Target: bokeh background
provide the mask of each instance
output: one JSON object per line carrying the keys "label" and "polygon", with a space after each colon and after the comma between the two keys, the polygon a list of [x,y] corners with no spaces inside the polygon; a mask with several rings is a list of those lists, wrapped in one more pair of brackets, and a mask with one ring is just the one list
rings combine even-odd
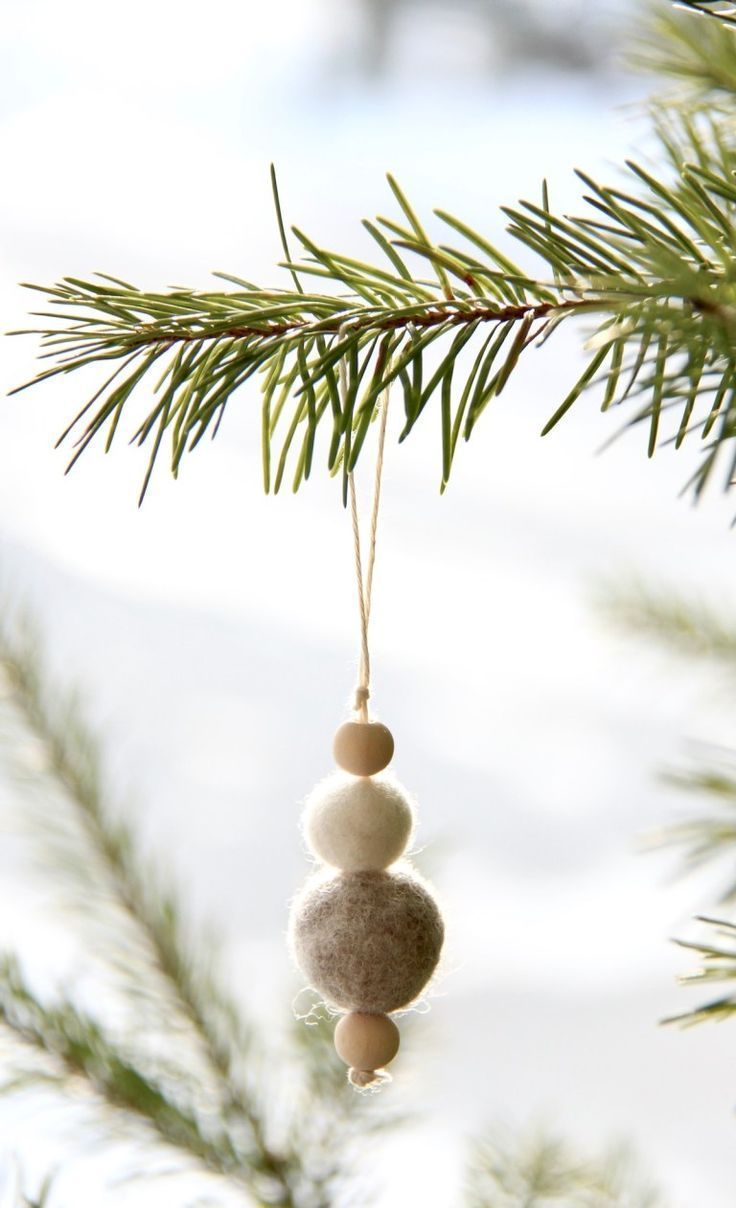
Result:
{"label": "bokeh background", "polygon": [[[494,1121],[519,1129],[547,1120],[583,1147],[629,1138],[676,1208],[729,1208],[735,1201],[733,1041],[728,1031],[659,1029],[658,1019],[690,1002],[674,980],[689,962],[667,942],[709,898],[707,882],[674,883],[671,857],[640,854],[642,834],[693,809],[656,778],[692,738],[728,742],[734,726],[728,700],[698,668],[678,666],[610,629],[594,600],[635,580],[723,601],[734,598],[732,502],[715,497],[694,510],[676,494],[694,466],[691,452],[663,449],[649,465],[638,431],[596,454],[621,423],[584,398],[550,438],[537,435],[580,364],[579,341],[563,334],[523,366],[460,453],[448,494],[439,498],[439,417],[433,407],[408,444],[388,448],[373,620],[376,707],[397,736],[397,771],[421,801],[420,864],[433,878],[450,923],[445,973],[388,1093],[415,1122],[383,1144],[381,1208],[455,1205],[466,1138]],[[266,171],[275,159],[287,215],[323,243],[365,254],[359,218],[391,209],[383,172],[393,170],[420,210],[439,204],[502,241],[499,205],[534,195],[547,175],[555,205],[574,206],[573,165],[605,176],[644,135],[635,105],[651,84],[627,73],[616,56],[639,5],[442,3],[437,0],[285,0],[277,5],[160,0],[147,4],[0,0],[0,309],[4,329],[22,326],[32,298],[15,285],[104,270],[152,288],[178,283],[206,287],[212,268],[284,284]],[[81,399],[85,382],[60,380],[0,405],[0,562],[5,588],[39,617],[58,680],[80,684],[109,749],[114,783],[137,798],[144,841],[179,877],[196,912],[221,928],[233,984],[247,1006],[277,1033],[300,986],[283,946],[288,899],[307,871],[297,827],[300,799],[330,767],[330,736],[343,715],[356,668],[357,620],[348,522],[329,476],[317,473],[297,497],[264,498],[260,487],[258,399],[247,388],[230,407],[216,443],[198,449],[175,484],[161,470],[141,512],[134,505],[145,462],[122,441],[106,459],[92,451],[67,479],[54,440]],[[31,1172],[59,1162],[59,1191],[68,1204],[180,1204],[181,1186],[111,1181],[127,1164],[123,1145],[111,1157],[36,1109],[12,1111],[0,1102],[0,1188],[18,1156]],[[21,950],[39,985],[84,979],[90,958],[63,912],[54,909],[7,819],[0,834],[0,941]],[[33,340],[3,340],[0,383],[7,390],[34,373]]]}

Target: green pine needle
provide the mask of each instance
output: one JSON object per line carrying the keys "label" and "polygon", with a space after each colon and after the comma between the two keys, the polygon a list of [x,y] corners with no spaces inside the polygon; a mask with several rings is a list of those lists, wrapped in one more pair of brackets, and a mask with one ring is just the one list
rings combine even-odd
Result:
{"label": "green pine needle", "polygon": [[[263,477],[266,490],[278,491],[286,480],[297,491],[318,465],[343,478],[358,462],[382,393],[390,386],[404,406],[399,440],[405,440],[438,394],[442,490],[450,480],[461,431],[468,440],[486,406],[508,386],[525,354],[567,323],[585,321],[587,360],[542,430],[549,432],[589,388],[601,390],[603,411],[625,403],[626,426],[646,425],[645,449],[650,457],[663,442],[699,450],[701,461],[688,483],[697,499],[722,466],[724,487],[729,490],[736,432],[736,241],[736,152],[729,113],[703,102],[702,92],[736,95],[736,36],[721,22],[701,22],[663,10],[638,57],[698,85],[691,99],[651,110],[663,166],[656,169],[631,161],[619,181],[606,186],[579,172],[587,208],[578,216],[554,212],[545,181],[540,200],[503,208],[523,266],[458,217],[435,211],[443,234],[436,242],[394,177],[387,178],[400,215],[362,222],[378,259],[372,262],[330,250],[294,226],[291,246],[274,169],[271,178],[277,226],[291,287],[268,289],[221,272],[227,290],[148,292],[105,274],[86,282],[70,276],[51,288],[32,287],[47,297],[38,328],[45,366],[32,383],[93,366],[105,371],[102,383],[61,434],[60,442],[75,442],[70,466],[95,442],[108,450],[137,404],[132,441],[149,449],[141,496],[146,494],[156,462],[166,455],[174,475],[205,435],[216,435],[226,407],[246,383],[260,379]],[[690,3],[687,7],[732,20],[723,5]],[[336,377],[341,362],[347,371],[346,408],[341,404]]]}

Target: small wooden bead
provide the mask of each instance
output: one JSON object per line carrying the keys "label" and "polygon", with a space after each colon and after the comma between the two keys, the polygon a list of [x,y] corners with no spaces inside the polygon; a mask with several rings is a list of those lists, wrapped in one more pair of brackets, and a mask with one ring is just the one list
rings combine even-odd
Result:
{"label": "small wooden bead", "polygon": [[348,1066],[361,1071],[373,1071],[382,1069],[394,1059],[399,1050],[400,1038],[399,1030],[393,1020],[384,1014],[373,1014],[358,1012],[353,1012],[342,1016],[335,1029],[334,1042],[337,1053]]}
{"label": "small wooden bead", "polygon": [[334,737],[333,750],[335,761],[340,768],[354,775],[365,777],[374,775],[387,767],[393,757],[394,749],[394,739],[386,726],[378,722],[361,722],[347,721],[339,727]]}

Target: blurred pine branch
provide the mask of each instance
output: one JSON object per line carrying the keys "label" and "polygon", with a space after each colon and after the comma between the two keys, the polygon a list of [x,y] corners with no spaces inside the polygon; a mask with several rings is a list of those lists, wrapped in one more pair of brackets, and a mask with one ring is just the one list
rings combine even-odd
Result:
{"label": "blurred pine branch", "polygon": [[54,1180],[53,1173],[42,1180],[36,1193],[31,1194],[26,1190],[21,1173],[18,1169],[15,1173],[14,1184],[10,1190],[10,1194],[4,1198],[3,1203],[7,1203],[7,1208],[48,1208]]}
{"label": "blurred pine branch", "polygon": [[[689,2],[685,0],[674,7],[653,3],[646,26],[634,40],[629,57],[634,66],[661,77],[670,77],[688,92],[710,104],[719,103],[727,107],[736,93],[736,58],[733,45],[736,8],[730,4]],[[708,20],[693,20],[695,14],[716,19]]]}
{"label": "blurred pine branch", "polygon": [[717,898],[719,904],[733,905],[736,901],[736,752],[725,752],[717,761],[713,752],[709,752],[709,760],[699,767],[670,771],[665,775],[668,782],[711,804],[711,811],[669,826],[653,837],[655,844],[680,848],[683,857],[682,872],[691,872],[705,867],[720,871],[723,886]]}
{"label": "blurred pine branch", "polygon": [[[732,984],[736,979],[736,924],[731,922],[706,916],[698,916],[697,921],[705,926],[709,937],[698,941],[677,940],[679,946],[696,954],[702,962],[698,968],[680,979],[684,986],[717,983]],[[662,1022],[688,1026],[706,1021],[721,1021],[736,1015],[736,991],[706,1002],[693,1010],[673,1015]]]}
{"label": "blurred pine branch", "polygon": [[730,673],[736,672],[736,626],[723,609],[714,608],[706,602],[686,597],[668,587],[659,589],[642,582],[629,582],[623,586],[607,584],[598,591],[596,601],[597,609],[619,628],[683,657],[712,659]]}
{"label": "blurred pine branch", "polygon": [[[16,779],[25,789],[26,815],[59,878],[64,876],[89,924],[103,930],[105,958],[117,987],[127,986],[140,1022],[123,1035],[70,998],[49,1002],[35,994],[15,957],[7,955],[0,965],[0,1021],[17,1042],[19,1067],[5,1078],[6,1094],[32,1084],[72,1088],[81,1083],[101,1106],[138,1121],[156,1138],[247,1189],[259,1203],[309,1208],[330,1204],[338,1187],[357,1202],[365,1192],[356,1169],[356,1140],[397,1119],[390,1110],[377,1114],[348,1088],[343,1067],[326,1041],[327,1022],[298,1030],[301,1047],[293,1047],[281,1067],[212,968],[212,944],[196,934],[173,887],[165,885],[151,861],[143,858],[133,830],[109,806],[99,745],[87,727],[77,699],[56,695],[49,687],[35,636],[27,625],[4,624],[0,630],[0,670],[4,695],[4,747],[10,746]],[[152,1020],[146,1006],[155,1008],[166,1043],[155,1060],[140,1042]],[[33,1052],[44,1060],[28,1063]]]}
{"label": "blurred pine branch", "polygon": [[[705,749],[694,767],[667,770],[665,780],[692,795],[709,807],[692,817],[664,827],[649,838],[653,847],[676,847],[682,852],[682,873],[708,869],[723,882],[717,896],[718,905],[732,907],[736,901],[736,750]],[[731,677],[736,671],[736,629],[722,606],[719,610],[699,601],[691,601],[675,592],[639,586],[604,590],[598,594],[603,613],[618,626],[683,657],[708,660]],[[736,921],[699,915],[696,921],[707,929],[707,938],[695,941],[677,940],[678,945],[699,955],[701,966],[680,979],[683,985],[719,982],[729,983],[736,980]],[[687,1025],[713,1019],[722,1019],[736,1013],[736,995],[729,994],[664,1020]]]}
{"label": "blurred pine branch", "polygon": [[471,1151],[467,1185],[467,1208],[663,1208],[664,1202],[659,1193],[640,1174],[630,1152],[622,1147],[594,1160],[582,1159],[561,1139],[541,1131],[522,1139],[512,1139],[498,1132],[493,1132],[476,1142]]}

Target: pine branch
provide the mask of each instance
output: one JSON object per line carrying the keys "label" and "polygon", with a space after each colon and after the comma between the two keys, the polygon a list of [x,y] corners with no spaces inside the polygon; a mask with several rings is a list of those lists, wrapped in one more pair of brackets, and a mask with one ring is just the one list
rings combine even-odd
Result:
{"label": "pine branch", "polygon": [[[157,872],[142,858],[132,828],[111,817],[98,747],[84,723],[77,702],[54,697],[48,687],[33,636],[7,624],[0,628],[0,662],[6,687],[6,702],[23,721],[23,734],[32,734],[44,758],[34,755],[26,779],[44,775],[62,789],[62,800],[51,800],[55,826],[61,809],[69,811],[77,829],[54,830],[43,811],[31,817],[54,852],[54,864],[78,876],[87,914],[91,892],[106,893],[92,912],[98,925],[113,906],[118,913],[105,937],[107,956],[135,987],[136,1002],[143,990],[157,1001],[167,1030],[166,1063],[153,1066],[132,1046],[108,1035],[102,1023],[89,1018],[69,1000],[50,1007],[34,996],[11,959],[0,970],[0,1018],[24,1044],[50,1055],[67,1077],[82,1078],[113,1110],[125,1112],[148,1124],[159,1138],[249,1188],[261,1201],[293,1208],[319,1208],[330,1201],[333,1189],[348,1182],[352,1150],[360,1126],[364,1140],[377,1123],[347,1086],[343,1068],[322,1033],[301,1028],[313,1042],[289,1068],[288,1087],[281,1088],[278,1062],[263,1063],[259,1041],[213,972],[202,946],[184,924],[176,893],[163,889]],[[220,1109],[214,1114],[211,1094],[200,1087],[196,1063],[192,1069],[193,1042],[207,1063]],[[176,1027],[177,1017],[184,1019],[187,1035]]]}
{"label": "pine branch", "polygon": [[[161,1140],[201,1160],[210,1170],[235,1177],[243,1177],[242,1163],[236,1149],[226,1135],[207,1137],[195,1114],[168,1096],[156,1082],[143,1074],[134,1058],[121,1055],[119,1047],[110,1042],[98,1024],[86,1017],[69,1001],[52,1008],[40,1002],[25,983],[14,960],[6,958],[0,966],[0,1021],[25,1045],[55,1058],[61,1077],[83,1079],[108,1106],[124,1111],[152,1129]],[[44,1070],[44,1080],[49,1081],[49,1074]]]}
{"label": "pine branch", "polygon": [[[683,874],[722,863],[726,870],[723,887],[718,898],[719,904],[736,901],[736,878],[733,872],[733,863],[736,852],[736,752],[708,747],[697,767],[686,770],[668,770],[663,777],[667,783],[708,801],[712,807],[710,811],[662,828],[650,836],[650,845],[658,848],[670,846],[681,849]],[[600,608],[616,625],[680,655],[697,659],[709,658],[730,675],[736,671],[736,630],[727,616],[702,602],[694,602],[671,592],[657,592],[640,585],[622,590],[618,587],[599,592]]]}
{"label": "pine branch", "polygon": [[[706,762],[690,770],[669,770],[664,779],[679,788],[707,799],[711,810],[662,829],[649,837],[652,847],[674,846],[682,852],[682,873],[723,867],[722,884],[717,900],[720,906],[736,902],[736,877],[733,870],[736,851],[736,751],[710,751]],[[641,587],[626,591],[610,591],[602,595],[604,610],[619,624],[682,655],[699,658],[710,657],[732,674],[736,660],[736,631],[725,616],[701,603],[693,603],[669,593],[666,597]],[[699,954],[703,963],[698,970],[680,979],[682,984],[736,980],[736,924],[698,915],[698,919],[713,931],[714,942],[675,941],[678,945]],[[736,995],[726,995],[687,1012],[679,1013],[662,1021],[687,1025],[713,1019],[723,1019],[736,1013]]]}
{"label": "pine branch", "polygon": [[188,1019],[215,1074],[227,1114],[247,1123],[253,1139],[248,1169],[259,1167],[268,1177],[288,1187],[288,1164],[271,1152],[265,1141],[263,1122],[235,1075],[235,1065],[248,1059],[250,1044],[236,1006],[188,944],[174,892],[160,889],[152,869],[144,865],[130,827],[120,820],[113,821],[104,805],[103,773],[97,744],[85,726],[76,700],[50,701],[34,640],[28,631],[23,641],[13,637],[7,627],[0,629],[0,661],[12,691],[14,704],[45,749],[50,773],[64,789],[68,803],[74,809],[86,839],[102,867],[113,896],[148,945],[153,970],[161,976],[177,1009]]}
{"label": "pine branch", "polygon": [[717,661],[720,668],[732,672],[736,670],[736,627],[723,610],[717,610],[702,601],[687,598],[670,589],[653,589],[644,584],[632,583],[628,586],[606,585],[597,594],[597,605],[600,612],[618,627],[680,656],[699,659],[708,658]]}
{"label": "pine branch", "polygon": [[[150,294],[82,282],[64,282],[51,292],[57,305],[83,311],[63,329],[46,329],[42,342],[58,363],[38,376],[38,381],[106,360],[123,360],[102,389],[68,427],[61,440],[67,439],[101,397],[102,401],[81,431],[69,468],[107,426],[106,450],[110,445],[126,402],[150,369],[163,357],[166,366],[154,389],[162,396],[132,437],[140,445],[152,440],[153,448],[141,495],[142,500],[165,432],[170,431],[172,446],[171,469],[176,476],[184,453],[196,447],[207,431],[214,436],[231,394],[257,372],[263,375],[264,477],[266,489],[280,490],[292,444],[299,444],[294,487],[310,476],[316,426],[329,412],[333,425],[328,465],[333,472],[342,467],[344,476],[356,463],[381,393],[391,381],[398,381],[405,392],[406,422],[402,438],[408,434],[443,377],[440,372],[423,388],[422,366],[426,350],[439,339],[455,335],[444,371],[483,324],[500,336],[487,350],[482,367],[482,387],[473,394],[466,424],[466,435],[489,396],[488,379],[505,342],[516,357],[522,348],[507,338],[518,325],[525,344],[542,332],[558,308],[549,294],[523,300],[469,295],[467,290],[449,300],[434,287],[402,282],[390,293],[381,271],[364,268],[354,298],[249,289],[233,295],[200,293]],[[336,370],[341,359],[348,365],[347,402],[339,398]],[[334,281],[351,280],[348,270],[337,272],[337,254],[322,253],[323,261],[335,269]],[[588,306],[583,299],[568,299],[562,308],[566,314]],[[277,430],[284,433],[275,471],[271,468]],[[361,283],[375,272],[373,294]],[[289,267],[302,273],[312,271],[309,263]],[[286,411],[292,395],[294,410]]]}
{"label": "pine branch", "polygon": [[477,1141],[471,1151],[467,1183],[467,1208],[617,1208],[663,1208],[663,1201],[659,1193],[639,1175],[631,1155],[627,1150],[619,1149],[597,1160],[582,1159],[571,1151],[570,1146],[556,1137],[540,1133],[512,1143],[498,1132]]}
{"label": "pine branch", "polygon": [[[734,28],[736,8],[730,4],[718,6],[714,4],[683,3],[673,8],[660,4],[650,12],[641,32],[635,39],[629,59],[635,67],[660,76],[670,77],[696,98],[700,97],[707,104],[728,105],[736,92],[736,32]],[[717,19],[713,20],[693,20],[693,13]]]}
{"label": "pine branch", "polygon": [[686,771],[669,771],[665,778],[671,784],[687,792],[706,798],[712,805],[711,811],[663,828],[650,837],[652,845],[659,847],[676,847],[682,852],[682,874],[706,868],[723,870],[721,878],[723,885],[717,896],[718,904],[729,904],[736,901],[736,877],[734,873],[734,857],[736,853],[736,754],[730,752],[722,755],[717,764],[712,757],[710,764]]}
{"label": "pine branch", "polygon": [[[109,362],[110,375],[61,435],[76,440],[70,467],[95,440],[108,449],[135,394],[146,400],[146,386],[154,385],[131,441],[151,449],[141,497],[166,438],[173,474],[206,434],[216,435],[227,403],[246,381],[261,378],[264,485],[278,492],[291,465],[295,490],[310,476],[317,454],[317,433],[327,427],[326,466],[344,478],[356,466],[382,394],[390,385],[403,401],[404,420],[399,440],[406,440],[438,391],[441,395],[442,488],[446,487],[460,439],[469,439],[483,411],[504,389],[527,350],[552,336],[559,326],[585,317],[591,322],[586,366],[542,431],[549,432],[589,386],[602,390],[602,410],[626,403],[628,424],[645,426],[650,457],[661,443],[699,442],[703,457],[689,484],[697,499],[736,437],[736,264],[731,233],[736,225],[736,155],[728,119],[684,111],[680,119],[654,114],[656,133],[668,167],[662,177],[631,161],[628,166],[630,187],[603,186],[581,172],[588,209],[582,216],[559,215],[550,206],[545,185],[541,200],[505,209],[509,234],[537,264],[522,269],[478,232],[444,210],[435,213],[449,240],[432,238],[393,177],[388,179],[401,215],[362,224],[381,255],[375,264],[326,249],[293,227],[300,251],[292,260],[277,194],[277,219],[293,289],[268,289],[219,273],[234,290],[148,292],[104,275],[92,283],[70,278],[45,291],[53,309],[40,313],[46,324],[37,330],[50,365],[34,382]],[[726,488],[733,483],[736,461],[732,452],[724,467]],[[308,292],[303,282],[310,277],[328,292]],[[338,366],[346,370],[346,394],[338,388]]]}
{"label": "pine branch", "polygon": [[41,1182],[36,1193],[32,1195],[26,1190],[26,1180],[17,1163],[9,1192],[6,1196],[8,1208],[48,1208],[50,1195],[53,1189],[54,1175],[52,1174],[44,1178]]}
{"label": "pine branch", "polygon": [[716,18],[722,25],[736,25],[736,6],[728,0],[677,0],[678,7],[707,17]]}
{"label": "pine branch", "polygon": [[[708,927],[713,938],[709,941],[693,942],[680,940],[674,941],[681,947],[695,953],[701,958],[702,964],[693,972],[682,977],[679,982],[684,985],[707,983],[728,983],[736,980],[736,923],[699,915],[697,920]],[[736,1012],[736,992],[707,1002],[694,1010],[666,1018],[663,1023],[675,1023],[688,1026],[705,1021],[719,1021],[732,1017]]]}
{"label": "pine branch", "polygon": [[[717,897],[718,905],[732,905],[736,899],[736,878],[733,871],[736,852],[736,752],[723,754],[719,762],[687,772],[669,772],[667,779],[678,787],[705,797],[713,804],[713,811],[665,828],[651,839],[659,846],[676,846],[683,852],[683,873],[705,868],[718,870],[722,867],[722,887]],[[693,951],[701,957],[703,963],[697,971],[679,978],[682,985],[736,980],[736,924],[699,915],[698,921],[707,925],[715,936],[712,942],[675,941],[680,947]],[[721,1020],[736,1013],[736,994],[720,997],[691,1010],[664,1019],[663,1023],[693,1024],[711,1020]],[[719,940],[727,940],[725,947]]]}

